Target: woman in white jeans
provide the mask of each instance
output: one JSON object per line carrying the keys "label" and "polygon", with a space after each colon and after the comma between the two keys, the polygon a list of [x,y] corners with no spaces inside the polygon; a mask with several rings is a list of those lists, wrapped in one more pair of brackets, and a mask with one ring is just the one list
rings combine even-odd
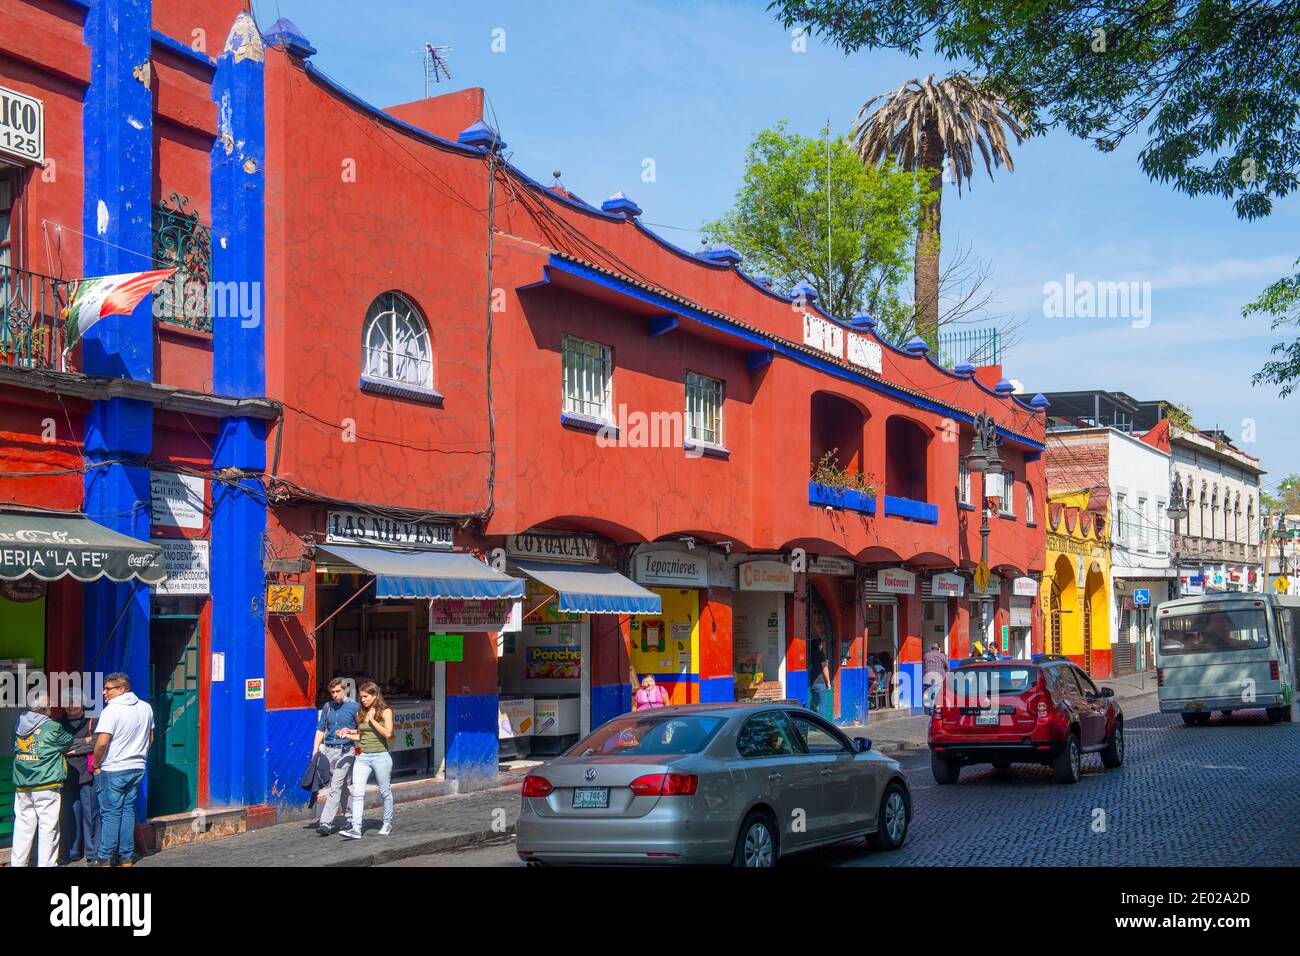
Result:
{"label": "woman in white jeans", "polygon": [[379,835],[388,835],[392,832],[393,802],[390,784],[392,765],[388,742],[394,737],[393,714],[376,683],[368,682],[359,687],[360,704],[355,730],[341,729],[337,731],[338,736],[357,741],[359,745],[354,765],[351,786],[353,828],[340,833],[345,838],[360,839],[362,835],[365,787],[372,770],[383,800],[383,821]]}

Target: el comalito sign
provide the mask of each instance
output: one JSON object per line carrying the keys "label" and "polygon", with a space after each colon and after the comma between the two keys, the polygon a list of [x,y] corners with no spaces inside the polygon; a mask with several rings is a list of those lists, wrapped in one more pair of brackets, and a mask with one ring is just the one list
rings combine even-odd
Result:
{"label": "el comalito sign", "polygon": [[43,105],[40,100],[0,86],[0,156],[13,157],[29,163],[44,165],[44,118]]}

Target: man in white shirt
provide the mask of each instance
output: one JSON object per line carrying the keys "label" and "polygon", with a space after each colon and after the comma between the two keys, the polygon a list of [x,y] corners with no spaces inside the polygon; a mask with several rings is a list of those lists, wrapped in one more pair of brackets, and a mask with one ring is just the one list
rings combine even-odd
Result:
{"label": "man in white shirt", "polygon": [[103,695],[106,705],[95,728],[96,740],[93,759],[101,821],[101,836],[97,861],[88,861],[89,865],[112,866],[115,854],[121,867],[133,866],[135,806],[145,771],[148,752],[152,742],[154,725],[152,707],[130,691],[130,680],[126,674],[118,672],[106,676]]}

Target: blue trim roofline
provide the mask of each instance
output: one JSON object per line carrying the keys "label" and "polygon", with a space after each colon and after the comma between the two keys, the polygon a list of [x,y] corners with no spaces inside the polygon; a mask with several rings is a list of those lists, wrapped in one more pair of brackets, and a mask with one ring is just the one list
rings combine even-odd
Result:
{"label": "blue trim roofline", "polygon": [[166,35],[154,29],[151,34],[151,39],[153,43],[212,72],[216,70],[216,61],[206,54],[201,53]]}
{"label": "blue trim roofline", "polygon": [[[883,382],[839,366],[828,359],[824,360],[804,352],[784,340],[745,328],[729,320],[717,317],[680,303],[662,294],[645,289],[558,255],[552,255],[544,269],[546,281],[550,283],[552,270],[577,277],[697,322],[709,328],[728,334],[760,349],[770,350],[807,366],[885,394],[912,406],[969,423],[973,422],[973,416],[953,407],[914,395]],[[1000,426],[997,433],[1010,440],[1036,450],[1045,449],[1045,444]]]}

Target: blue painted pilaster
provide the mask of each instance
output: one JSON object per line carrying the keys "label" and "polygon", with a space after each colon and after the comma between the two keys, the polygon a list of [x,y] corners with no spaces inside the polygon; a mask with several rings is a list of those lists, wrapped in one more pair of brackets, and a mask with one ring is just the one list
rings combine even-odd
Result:
{"label": "blue painted pilaster", "polygon": [[[212,275],[215,289],[213,379],[215,392],[242,398],[265,395],[264,269],[265,161],[264,46],[252,18],[242,12],[236,19],[218,61],[211,92],[218,108],[218,135],[211,154],[212,238]],[[266,679],[263,540],[267,525],[267,506],[260,482],[254,477],[242,477],[236,483],[213,481],[212,552],[213,651],[225,654],[225,681],[211,684],[209,752],[209,795],[213,805],[249,805],[267,802],[269,795],[267,699],[245,700],[247,679]],[[257,476],[266,468],[266,430],[263,422],[243,417],[225,418],[213,451],[213,470],[234,469]],[[300,747],[303,760],[311,748],[309,733]],[[252,308],[231,309],[241,303]]]}
{"label": "blue painted pilaster", "polygon": [[[84,39],[91,56],[91,79],[83,100],[83,263],[83,275],[92,276],[144,270],[151,267],[152,113],[150,50],[152,8],[150,0],[91,0],[84,18]],[[153,410],[148,403],[123,399],[93,402],[85,421],[85,511],[92,520],[132,537],[148,539],[150,530],[150,493],[147,461],[152,448]],[[137,582],[119,585],[102,579],[86,585],[84,595],[84,651],[86,668],[102,673],[124,670],[141,698],[149,698],[150,590]],[[153,378],[153,335],[150,297],[132,315],[103,318],[82,340],[81,370],[93,375],[149,381]],[[137,818],[142,820],[147,803],[145,782],[137,804]]]}

